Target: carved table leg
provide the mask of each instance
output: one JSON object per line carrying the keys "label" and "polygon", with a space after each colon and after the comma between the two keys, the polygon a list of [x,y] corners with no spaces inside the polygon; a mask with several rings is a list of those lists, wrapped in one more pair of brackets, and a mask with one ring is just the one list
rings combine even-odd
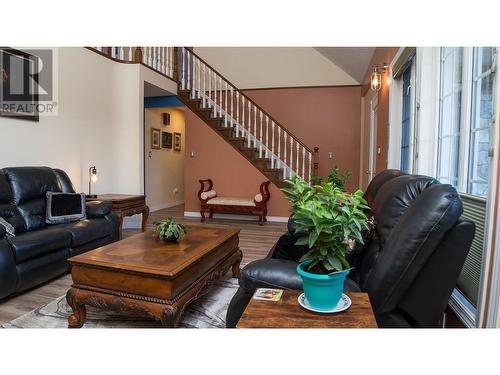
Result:
{"label": "carved table leg", "polygon": [[174,306],[166,305],[161,311],[160,316],[160,320],[164,328],[175,328],[177,325],[179,316],[178,311],[178,309]]}
{"label": "carved table leg", "polygon": [[233,263],[232,268],[232,274],[233,278],[239,278],[240,274],[240,266],[243,255],[241,250],[238,250],[237,255],[238,253],[238,256],[237,260]]}
{"label": "carved table leg", "polygon": [[142,215],[142,231],[144,232],[146,229],[146,225],[149,215],[150,210],[148,206],[146,204],[145,206]]}
{"label": "carved table leg", "polygon": [[78,293],[76,289],[72,288],[68,290],[66,297],[68,303],[71,307],[74,313],[68,317],[68,328],[81,328],[85,322],[86,318],[86,309],[85,304],[78,302],[77,292]]}

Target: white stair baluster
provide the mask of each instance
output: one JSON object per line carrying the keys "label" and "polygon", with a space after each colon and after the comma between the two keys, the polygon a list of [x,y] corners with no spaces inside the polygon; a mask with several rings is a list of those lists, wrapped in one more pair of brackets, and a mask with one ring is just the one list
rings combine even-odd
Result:
{"label": "white stair baluster", "polygon": [[257,108],[254,104],[254,130],[253,134],[254,138],[254,146],[252,147],[257,147],[257,113]]}
{"label": "white stair baluster", "polygon": [[234,103],[233,88],[234,87],[230,86],[230,91],[231,109],[230,126],[233,127],[234,111]]}
{"label": "white stair baluster", "polygon": [[300,147],[298,142],[296,142],[297,149],[296,150],[296,155],[297,153],[296,160],[296,166],[295,170],[296,174],[300,176],[299,171],[300,170],[299,163],[299,152],[300,148],[298,147]]}
{"label": "white stair baluster", "polygon": [[191,86],[191,96],[194,100],[196,97],[196,84],[197,86],[196,77],[196,66],[195,59],[194,55],[191,54],[191,62],[190,60],[191,66],[191,81],[192,79]]}
{"label": "white stair baluster", "polygon": [[263,114],[261,110],[260,112],[260,125],[259,138],[260,142],[259,153],[259,157],[262,158],[263,139]]}
{"label": "white stair baluster", "polygon": [[189,90],[191,89],[190,80],[190,52],[188,51],[186,52],[187,66],[187,90]]}
{"label": "white stair baluster", "polygon": [[227,114],[228,108],[227,103],[228,89],[228,85],[226,81],[223,82],[225,82],[224,99],[224,125],[227,129],[227,123],[228,125],[227,118]]}
{"label": "white stair baluster", "polygon": [[220,78],[220,99],[219,114],[222,119],[223,100],[223,81],[221,76]]}
{"label": "white stair baluster", "polygon": [[305,162],[306,150],[304,146],[302,148],[302,177],[305,181],[306,178],[305,173]]}
{"label": "white stair baluster", "polygon": [[283,169],[284,177],[285,179],[289,178],[287,176],[287,135],[286,131],[283,131],[284,139],[284,149],[283,153],[284,157],[283,163],[284,161],[284,167]]}
{"label": "white stair baluster", "polygon": [[212,107],[211,96],[211,69],[209,69],[208,72],[208,107],[210,108]]}
{"label": "white stair baluster", "polygon": [[265,152],[265,157],[268,158],[269,140],[269,119],[267,115],[266,116],[266,125],[265,123],[266,140],[265,147],[266,145]]}
{"label": "white stair baluster", "polygon": [[277,154],[277,168],[280,168],[281,164],[281,127],[278,125],[277,131],[278,129],[278,135]]}
{"label": "white stair baluster", "polygon": [[274,153],[275,135],[275,124],[273,120],[271,123],[272,140],[271,147],[271,166],[273,169],[275,165],[274,158]]}
{"label": "white stair baluster", "polygon": [[181,80],[181,84],[182,90],[184,90],[186,86],[185,83],[185,48],[182,48],[182,67]]}
{"label": "white stair baluster", "polygon": [[293,139],[291,135],[290,135],[289,140],[290,138],[290,161],[289,178],[293,177],[292,176],[293,166]]}
{"label": "white stair baluster", "polygon": [[312,158],[312,154],[310,153],[308,153],[309,158],[308,165],[308,181],[310,184],[311,180],[311,174]]}
{"label": "white stair baluster", "polygon": [[206,72],[205,65],[203,64],[201,65],[202,69],[202,94],[201,92],[202,100],[202,108],[206,108]]}
{"label": "white stair baluster", "polygon": [[252,104],[249,100],[248,102],[248,131],[247,138],[248,136],[247,142],[249,149],[251,145],[251,131],[252,123],[251,118],[252,108]]}
{"label": "white stair baluster", "polygon": [[241,129],[242,135],[244,138],[245,134],[245,98],[242,94],[241,98],[242,102],[241,125]]}
{"label": "white stair baluster", "polygon": [[239,137],[239,93],[240,92],[236,91],[236,137]]}

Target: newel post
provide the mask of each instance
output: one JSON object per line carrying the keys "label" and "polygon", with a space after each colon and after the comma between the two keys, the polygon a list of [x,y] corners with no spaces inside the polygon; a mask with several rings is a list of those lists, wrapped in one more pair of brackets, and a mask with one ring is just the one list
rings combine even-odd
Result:
{"label": "newel post", "polygon": [[173,60],[173,76],[172,78],[178,82],[180,82],[178,74],[179,53],[179,47],[174,47]]}
{"label": "newel post", "polygon": [[143,59],[143,56],[142,47],[134,47],[134,62],[137,63],[141,63]]}
{"label": "newel post", "polygon": [[314,147],[313,160],[313,169],[314,173],[313,174],[314,176],[318,176],[319,170],[319,147]]}

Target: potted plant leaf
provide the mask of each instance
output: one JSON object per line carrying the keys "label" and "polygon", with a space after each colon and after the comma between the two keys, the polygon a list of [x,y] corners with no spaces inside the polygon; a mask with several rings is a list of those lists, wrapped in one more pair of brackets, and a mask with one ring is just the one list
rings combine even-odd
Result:
{"label": "potted plant leaf", "polygon": [[362,197],[362,190],[351,193],[343,192],[341,188],[329,182],[311,186],[300,177],[294,176],[291,180],[287,180],[291,187],[282,189],[287,196],[291,204],[292,218],[296,225],[296,234],[300,236],[295,245],[307,245],[309,249],[300,260],[297,271],[302,278],[305,296],[310,306],[318,310],[328,311],[336,307],[342,295],[345,279],[350,269],[346,256],[351,249],[349,244],[355,241],[363,244],[362,231],[369,229],[368,219],[364,211],[368,208],[366,201]]}
{"label": "potted plant leaf", "polygon": [[187,235],[189,230],[184,225],[180,223],[176,223],[174,219],[171,216],[166,219],[154,223],[155,226],[154,233],[160,240],[168,242],[176,242],[182,234]]}

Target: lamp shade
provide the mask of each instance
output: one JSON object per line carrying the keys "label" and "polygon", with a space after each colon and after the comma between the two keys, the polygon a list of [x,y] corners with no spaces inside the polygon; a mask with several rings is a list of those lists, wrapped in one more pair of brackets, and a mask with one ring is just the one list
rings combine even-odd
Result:
{"label": "lamp shade", "polygon": [[381,82],[382,78],[380,73],[378,72],[376,68],[375,69],[371,75],[371,88],[373,91],[377,91],[380,90],[381,86]]}

